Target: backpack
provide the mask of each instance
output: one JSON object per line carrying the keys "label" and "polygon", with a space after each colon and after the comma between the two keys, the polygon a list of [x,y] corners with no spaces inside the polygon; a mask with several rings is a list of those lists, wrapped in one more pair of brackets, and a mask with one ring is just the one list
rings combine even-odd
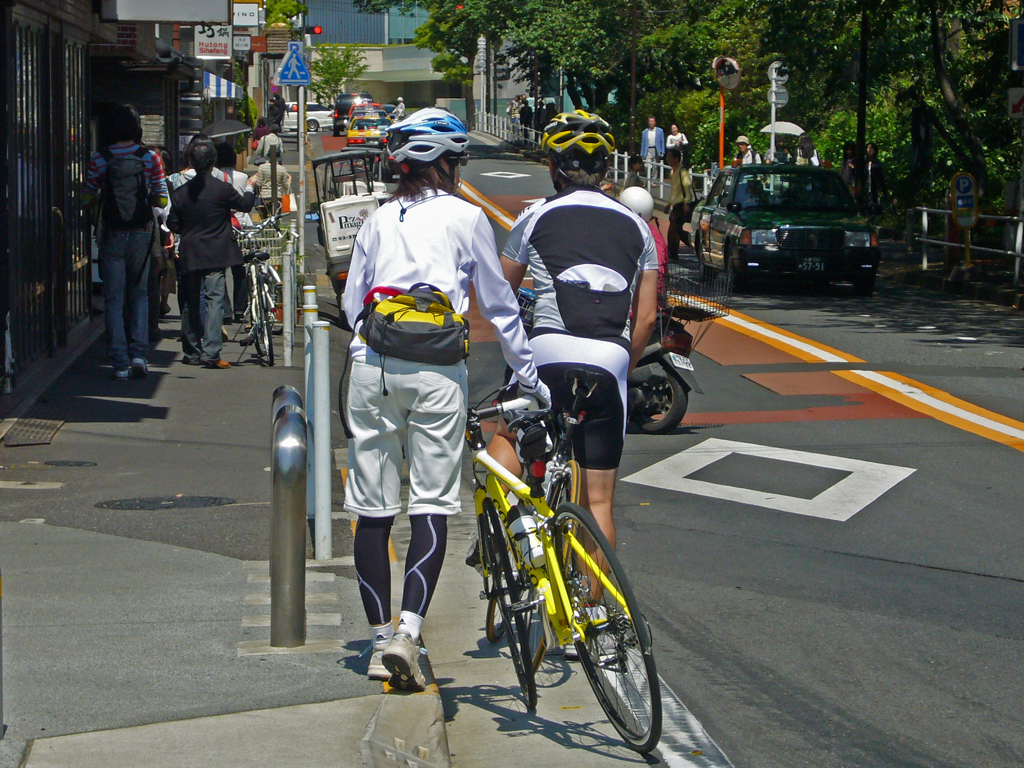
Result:
{"label": "backpack", "polygon": [[[454,365],[469,356],[469,324],[467,318],[455,312],[450,301],[439,289],[426,283],[416,283],[405,293],[392,288],[376,287],[369,292],[356,322],[363,321],[359,336],[372,350],[382,356],[433,365]],[[386,297],[379,300],[373,297],[380,293]]]}
{"label": "backpack", "polygon": [[141,147],[132,154],[125,156],[114,155],[108,148],[101,150],[101,155],[107,163],[102,195],[102,211],[104,224],[108,230],[122,230],[143,229],[153,220],[145,174],[146,165],[143,159],[148,151]]}

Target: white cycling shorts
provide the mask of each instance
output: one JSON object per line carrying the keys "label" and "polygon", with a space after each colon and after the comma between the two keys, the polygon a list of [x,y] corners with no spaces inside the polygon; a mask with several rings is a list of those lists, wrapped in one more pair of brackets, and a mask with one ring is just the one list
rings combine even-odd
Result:
{"label": "white cycling shorts", "polygon": [[468,388],[467,368],[464,362],[449,366],[435,366],[389,358],[384,362],[383,375],[388,395],[383,394],[380,358],[370,352],[365,360],[353,359],[345,412],[353,435],[348,447],[348,476],[345,495],[345,510],[353,515],[372,517],[393,517],[401,511],[401,473],[404,447],[409,467],[409,514],[457,514],[460,510],[461,463],[467,412]]}

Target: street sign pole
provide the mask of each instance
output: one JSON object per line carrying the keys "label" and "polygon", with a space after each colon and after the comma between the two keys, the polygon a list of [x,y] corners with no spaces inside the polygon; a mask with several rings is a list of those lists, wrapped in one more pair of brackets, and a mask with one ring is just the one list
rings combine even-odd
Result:
{"label": "street sign pole", "polygon": [[719,169],[724,168],[725,146],[725,88],[720,86],[720,119],[719,142]]}
{"label": "street sign pole", "polygon": [[772,162],[775,162],[776,156],[776,121],[777,109],[775,100],[772,98],[770,107],[771,111],[770,124],[771,128],[770,133],[770,151]]}
{"label": "street sign pole", "polygon": [[305,251],[305,214],[307,209],[306,190],[306,162],[305,153],[306,131],[306,86],[300,86],[298,99],[298,160],[299,164],[298,175],[298,209],[296,217],[298,224],[298,246],[297,255],[304,259]]}

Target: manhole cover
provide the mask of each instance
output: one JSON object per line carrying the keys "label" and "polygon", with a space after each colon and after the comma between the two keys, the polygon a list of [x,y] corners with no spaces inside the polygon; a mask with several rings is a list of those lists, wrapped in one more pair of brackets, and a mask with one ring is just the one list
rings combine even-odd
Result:
{"label": "manhole cover", "polygon": [[94,462],[86,461],[64,460],[52,460],[44,462],[46,465],[58,467],[91,467],[98,465]]}
{"label": "manhole cover", "polygon": [[145,497],[107,501],[96,503],[94,507],[115,510],[149,510],[172,509],[191,509],[224,506],[235,503],[234,499],[222,497],[204,496],[174,496],[170,497]]}

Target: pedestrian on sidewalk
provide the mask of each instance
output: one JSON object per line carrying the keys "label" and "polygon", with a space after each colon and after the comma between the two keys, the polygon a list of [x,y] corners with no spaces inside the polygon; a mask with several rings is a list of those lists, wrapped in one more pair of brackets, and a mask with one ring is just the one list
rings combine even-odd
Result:
{"label": "pedestrian on sidewalk", "polygon": [[[218,369],[230,368],[230,363],[221,359],[225,269],[243,263],[241,250],[232,228],[232,211],[249,212],[256,203],[252,188],[255,184],[255,177],[248,180],[245,194],[239,194],[225,173],[216,169],[217,151],[212,140],[205,136],[196,136],[190,146],[190,159],[196,175],[172,194],[168,228],[179,235],[179,269],[183,275],[182,327],[183,363]],[[206,314],[205,323],[200,319],[200,295],[205,294]]]}
{"label": "pedestrian on sidewalk", "polygon": [[[224,322],[233,321],[237,323],[242,321],[248,297],[245,268],[243,264],[235,264],[230,269],[232,280],[232,292],[225,291],[224,306]],[[216,146],[217,154],[217,168],[230,177],[232,185],[240,195],[244,195],[248,187],[249,177],[246,173],[236,170],[237,162],[237,155],[230,143],[222,142]],[[232,225],[236,230],[253,225],[249,213],[238,212],[233,216]]]}
{"label": "pedestrian on sidewalk", "polygon": [[[103,284],[105,324],[108,353],[115,379],[148,376],[149,334],[148,289],[151,245],[155,226],[153,208],[167,206],[167,191],[164,166],[158,151],[141,147],[142,129],[137,109],[129,104],[115,104],[101,117],[100,132],[105,142],[103,148],[92,155],[87,166],[83,192],[85,207],[99,206],[96,237],[99,249],[99,270]],[[126,304],[130,331],[126,333],[124,316]]]}
{"label": "pedestrian on sidewalk", "polygon": [[689,216],[695,197],[691,177],[682,159],[683,153],[677,146],[667,151],[666,162],[672,169],[670,180],[670,196],[665,206],[665,212],[669,214],[668,243],[668,257],[673,260],[679,259],[679,246],[681,240],[689,245],[689,234],[685,231],[684,226]]}
{"label": "pedestrian on sidewalk", "polygon": [[760,164],[762,161],[761,155],[751,147],[749,138],[745,135],[741,135],[736,138],[737,149],[737,153],[732,166],[737,166],[749,164]]}
{"label": "pedestrian on sidewalk", "polygon": [[[397,349],[382,357],[364,339],[363,306],[382,289],[405,292],[422,283],[446,295],[456,313],[468,312],[471,280],[481,315],[492,323],[503,353],[523,389],[549,404],[547,388],[540,382],[513,293],[501,270],[493,231],[482,210],[457,197],[462,164],[467,157],[469,138],[465,126],[448,111],[429,107],[388,128],[388,148],[400,172],[397,190],[361,227],[355,241],[343,305],[349,323],[354,329],[350,349],[352,368],[345,411],[351,430],[345,510],[358,518],[354,547],[355,565],[373,648],[367,676],[410,690],[424,690],[425,681],[419,666],[421,627],[436,586],[446,550],[448,517],[460,511],[461,468],[468,393],[467,369],[464,360],[443,366],[399,358]],[[401,471],[403,451],[409,466],[409,515],[412,534],[408,549],[398,630],[392,626],[391,587],[388,541],[394,517],[401,511]]]}
{"label": "pedestrian on sidewalk", "polygon": [[681,149],[684,145],[688,145],[688,140],[685,134],[681,132],[676,124],[672,124],[670,127],[670,132],[665,138],[666,149],[674,147],[678,147]]}
{"label": "pedestrian on sidewalk", "polygon": [[648,128],[641,133],[641,155],[647,164],[647,173],[649,178],[653,178],[653,163],[660,162],[665,153],[665,138],[663,129],[657,126],[655,116],[648,116]]}
{"label": "pedestrian on sidewalk", "polygon": [[643,186],[643,182],[641,176],[641,172],[644,168],[645,164],[644,158],[639,155],[631,155],[628,160],[628,172],[623,185],[623,190],[636,186],[637,187]]}
{"label": "pedestrian on sidewalk", "polygon": [[286,104],[280,92],[277,91],[268,107],[267,114],[267,121],[271,128],[275,125],[282,126],[286,110]]}
{"label": "pedestrian on sidewalk", "polygon": [[523,95],[523,101],[520,110],[520,122],[522,127],[524,140],[528,140],[530,136],[529,132],[532,128],[533,110],[525,95]]}
{"label": "pedestrian on sidewalk", "polygon": [[[270,131],[259,140],[256,147],[254,157],[254,165],[261,165],[270,162],[271,152],[276,150],[277,164],[279,165],[283,163],[283,142],[280,136],[281,132],[281,127],[279,123],[274,123],[270,125]],[[257,163],[256,158],[265,158],[265,160]]]}

